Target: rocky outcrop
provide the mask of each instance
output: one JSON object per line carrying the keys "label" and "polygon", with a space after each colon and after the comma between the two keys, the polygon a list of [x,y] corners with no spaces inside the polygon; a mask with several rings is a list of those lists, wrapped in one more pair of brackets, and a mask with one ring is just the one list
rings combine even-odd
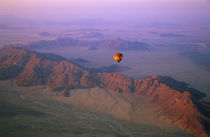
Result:
{"label": "rocky outcrop", "polygon": [[96,85],[96,83],[94,79],[88,72],[88,71],[78,66],[73,64],[66,61],[62,61],[55,65],[54,64],[53,70],[48,80],[47,85],[55,90],[71,89],[80,88],[84,88],[95,87]]}
{"label": "rocky outcrop", "polygon": [[43,85],[47,83],[49,76],[52,72],[52,69],[53,67],[56,63],[49,60],[41,59],[43,58],[38,58],[36,54],[32,54],[27,63],[25,66],[24,70],[17,76],[16,80],[16,84],[20,86],[24,86],[39,85]]}
{"label": "rocky outcrop", "polygon": [[[205,125],[200,121],[205,121],[209,124],[210,122],[210,118],[206,116],[210,114],[209,112],[202,113],[199,110],[196,105],[195,100],[197,100],[197,96],[192,96],[189,91],[183,91],[185,92],[178,91],[174,89],[159,81],[160,77],[161,76],[151,76],[153,77],[149,77],[142,80],[135,80],[135,88],[136,86],[135,94],[144,96],[151,101],[157,104],[160,106],[164,114],[165,115],[182,128],[197,136],[204,137],[208,137],[207,132],[205,128],[210,128],[209,125],[203,126]],[[210,106],[206,106],[205,109],[210,110]]]}
{"label": "rocky outcrop", "polygon": [[7,47],[9,48],[4,48],[0,50],[0,80],[10,79],[12,78],[16,78],[23,70],[28,60],[31,55],[30,53],[25,50],[17,48]]}
{"label": "rocky outcrop", "polygon": [[124,76],[124,75],[117,73],[97,73],[97,76],[100,82],[99,81],[99,86],[110,90],[115,92],[122,93],[132,93],[133,91],[133,82],[132,78]]}

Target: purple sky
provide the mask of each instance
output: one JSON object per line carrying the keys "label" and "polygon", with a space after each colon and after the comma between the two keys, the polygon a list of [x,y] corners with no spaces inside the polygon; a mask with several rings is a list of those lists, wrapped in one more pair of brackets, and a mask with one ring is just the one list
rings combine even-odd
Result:
{"label": "purple sky", "polygon": [[57,20],[68,20],[90,18],[99,18],[107,20],[124,20],[137,21],[166,22],[181,23],[210,22],[210,0],[119,0],[113,1],[115,0],[0,0],[0,15],[7,14],[19,16],[34,19]]}

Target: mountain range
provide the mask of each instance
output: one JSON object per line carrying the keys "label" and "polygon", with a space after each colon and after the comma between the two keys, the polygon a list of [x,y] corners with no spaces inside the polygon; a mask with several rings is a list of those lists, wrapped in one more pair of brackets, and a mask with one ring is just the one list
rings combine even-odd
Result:
{"label": "mountain range", "polygon": [[[52,92],[56,92],[61,94],[66,97],[70,97],[72,89],[103,88],[120,95],[123,94],[131,94],[134,96],[141,96],[159,107],[165,116],[169,118],[171,122],[192,134],[199,137],[208,137],[210,134],[210,105],[202,100],[205,94],[195,89],[191,88],[185,83],[174,80],[173,78],[156,75],[151,76],[141,79],[136,79],[117,73],[102,73],[94,72],[73,63],[58,55],[46,53],[40,53],[16,47],[6,47],[0,50],[0,80],[16,79],[15,80],[16,85],[26,87],[40,85],[46,85],[50,88]],[[71,40],[72,43],[76,44],[78,40]],[[110,42],[103,42],[108,46]]]}
{"label": "mountain range", "polygon": [[83,47],[88,49],[89,50],[95,50],[101,47],[106,48],[118,50],[138,50],[149,51],[150,49],[150,45],[146,43],[137,41],[131,41],[125,40],[118,38],[114,38],[102,40],[94,40],[90,41],[86,40],[79,40],[68,37],[62,37],[52,40],[43,40],[32,42],[27,43],[29,44],[23,45],[18,45],[23,47],[26,49],[37,50],[41,50],[57,48],[72,47]]}

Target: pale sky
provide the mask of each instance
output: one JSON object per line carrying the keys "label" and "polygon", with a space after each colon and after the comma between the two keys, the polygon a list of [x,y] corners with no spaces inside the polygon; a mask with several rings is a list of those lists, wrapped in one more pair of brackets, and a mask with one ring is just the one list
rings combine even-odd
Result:
{"label": "pale sky", "polygon": [[6,14],[19,16],[34,19],[45,19],[50,20],[57,19],[64,20],[86,18],[94,18],[111,19],[109,20],[116,19],[145,19],[149,20],[156,19],[177,20],[187,20],[188,17],[190,22],[190,20],[209,20],[210,16],[210,0],[0,0],[0,15]]}

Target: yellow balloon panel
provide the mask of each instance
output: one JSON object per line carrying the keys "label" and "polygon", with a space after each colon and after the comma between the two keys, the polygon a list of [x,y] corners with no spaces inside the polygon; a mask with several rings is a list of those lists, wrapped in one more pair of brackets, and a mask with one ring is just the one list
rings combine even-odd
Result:
{"label": "yellow balloon panel", "polygon": [[115,53],[113,56],[116,62],[119,64],[119,63],[122,59],[123,58],[123,54],[121,53]]}

